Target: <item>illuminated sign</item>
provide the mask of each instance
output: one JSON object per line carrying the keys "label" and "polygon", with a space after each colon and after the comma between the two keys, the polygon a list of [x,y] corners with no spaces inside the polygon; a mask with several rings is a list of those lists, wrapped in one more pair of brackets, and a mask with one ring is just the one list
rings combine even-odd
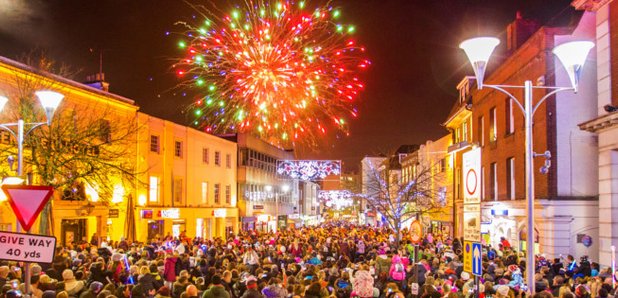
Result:
{"label": "illuminated sign", "polygon": [[141,218],[146,219],[152,219],[153,217],[153,210],[147,209],[149,210],[144,209],[146,210],[141,210]]}
{"label": "illuminated sign", "polygon": [[315,180],[322,180],[331,175],[341,175],[341,161],[337,160],[283,160],[277,161],[277,174],[284,177],[294,179],[299,179],[304,181]]}
{"label": "illuminated sign", "polygon": [[227,214],[225,207],[220,209],[214,209],[213,212],[213,216],[216,218],[225,218]]}
{"label": "illuminated sign", "polygon": [[160,217],[163,218],[176,219],[180,218],[180,210],[176,208],[172,208],[174,209],[164,209],[159,211],[160,213]]}

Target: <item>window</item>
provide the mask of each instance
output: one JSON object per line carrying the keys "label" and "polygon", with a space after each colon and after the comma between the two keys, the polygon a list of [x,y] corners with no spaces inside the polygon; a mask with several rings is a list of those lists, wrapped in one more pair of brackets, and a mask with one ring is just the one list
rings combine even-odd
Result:
{"label": "window", "polygon": [[203,148],[202,151],[202,161],[204,164],[208,164],[209,162],[209,149],[207,148]]}
{"label": "window", "polygon": [[462,132],[463,136],[462,137],[462,141],[464,141],[464,142],[469,140],[468,131],[468,121],[464,121],[462,127]]}
{"label": "window", "polygon": [[202,182],[201,185],[201,202],[203,205],[207,205],[208,203],[208,183],[206,182]]}
{"label": "window", "polygon": [[[445,158],[443,158],[438,161],[435,166],[436,166],[436,172],[441,173],[445,172],[446,170],[447,163]],[[405,176],[405,171],[404,174]]]}
{"label": "window", "polygon": [[226,154],[226,168],[231,168],[231,154]]}
{"label": "window", "polygon": [[485,134],[484,121],[484,117],[482,116],[478,118],[478,138],[480,146],[484,146],[485,144]]}
{"label": "window", "polygon": [[514,157],[511,157],[507,159],[507,182],[507,198],[511,200],[515,200],[515,166]]}
{"label": "window", "polygon": [[490,199],[496,201],[498,198],[498,185],[497,168],[497,164],[495,163],[491,163],[490,168]]}
{"label": "window", "polygon": [[506,135],[514,133],[514,127],[513,106],[513,102],[510,97],[506,99],[505,110],[505,122],[506,120],[505,127],[505,131]]}
{"label": "window", "polygon": [[220,156],[220,152],[219,151],[215,151],[214,160],[215,165],[217,166],[221,166]]}
{"label": "window", "polygon": [[173,200],[175,204],[182,204],[183,202],[183,179],[181,178],[174,178],[173,187]]}
{"label": "window", "polygon": [[160,181],[158,177],[154,176],[150,176],[149,181],[149,202],[155,203],[159,202],[159,196],[160,190],[159,192],[160,186]]}
{"label": "window", "polygon": [[96,122],[98,122],[98,136],[100,140],[108,144],[111,140],[111,125],[109,120],[104,119],[100,119]]}
{"label": "window", "polygon": [[495,107],[490,109],[490,117],[489,122],[490,120],[489,135],[489,141],[491,142],[495,142],[497,139],[497,122],[496,111]]}
{"label": "window", "polygon": [[220,184],[214,184],[214,202],[215,204],[219,204],[220,202]]}
{"label": "window", "polygon": [[230,204],[231,202],[231,185],[226,185],[225,194],[225,200],[226,204]]}
{"label": "window", "polygon": [[159,153],[160,147],[159,136],[153,135],[151,135],[150,138],[150,151],[152,152]]}
{"label": "window", "polygon": [[175,141],[174,151],[174,155],[177,157],[182,158],[182,142],[180,141]]}

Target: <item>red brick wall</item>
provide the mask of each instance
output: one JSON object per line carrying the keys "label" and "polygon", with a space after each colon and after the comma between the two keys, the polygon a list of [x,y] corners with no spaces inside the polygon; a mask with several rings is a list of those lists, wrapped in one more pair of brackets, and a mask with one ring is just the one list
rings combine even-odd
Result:
{"label": "red brick wall", "polygon": [[[515,199],[524,199],[525,195],[525,138],[523,112],[514,104],[513,111],[515,131],[511,134],[506,135],[506,102],[507,96],[492,89],[486,88],[473,93],[473,124],[477,126],[479,117],[484,116],[485,126],[485,144],[482,148],[482,165],[484,169],[484,184],[486,200],[490,199],[490,164],[496,162],[497,166],[498,188],[498,200],[507,200],[507,158],[515,157]],[[535,34],[512,56],[501,62],[501,65],[486,78],[486,84],[499,84],[522,85],[525,80],[532,80],[536,85],[536,79],[544,75],[547,85],[553,84],[553,70],[547,67],[552,67],[550,50],[553,46],[550,32],[542,29]],[[553,99],[549,99],[546,104],[541,105],[535,114],[533,131],[534,143],[534,152],[541,153],[549,150],[555,153],[555,120],[551,115],[555,115],[555,104]],[[536,195],[537,199],[555,195],[556,191],[555,183],[549,183],[556,179],[550,175],[539,175],[538,168],[543,164],[538,158],[534,166]],[[497,121],[497,140],[493,143],[489,142],[490,109],[496,107]],[[523,101],[523,89],[509,89],[515,97]],[[537,101],[546,93],[541,90],[535,90],[533,97]],[[475,127],[474,142],[480,142],[479,130]],[[557,169],[554,163],[550,171]]]}

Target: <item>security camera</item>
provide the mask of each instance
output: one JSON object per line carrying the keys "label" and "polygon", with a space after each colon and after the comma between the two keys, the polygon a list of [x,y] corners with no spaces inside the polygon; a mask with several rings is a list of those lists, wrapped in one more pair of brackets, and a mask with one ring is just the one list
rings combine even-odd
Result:
{"label": "security camera", "polygon": [[541,174],[545,175],[548,174],[549,170],[551,167],[551,161],[550,159],[546,159],[544,165],[539,169]]}
{"label": "security camera", "polygon": [[539,170],[540,173],[544,175],[547,175],[549,171],[549,168],[548,168],[544,166],[542,166]]}
{"label": "security camera", "polygon": [[604,106],[604,110],[609,113],[614,112],[618,110],[618,107],[613,106],[613,105],[608,104]]}

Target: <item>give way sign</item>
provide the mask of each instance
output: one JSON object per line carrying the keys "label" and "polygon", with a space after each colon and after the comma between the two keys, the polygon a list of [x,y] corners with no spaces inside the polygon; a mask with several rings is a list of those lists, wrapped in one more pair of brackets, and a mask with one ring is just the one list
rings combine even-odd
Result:
{"label": "give way sign", "polygon": [[16,185],[15,185],[2,185],[2,189],[6,195],[13,210],[19,222],[26,231],[30,230],[30,229],[42,210],[53,194],[53,187],[49,186]]}

